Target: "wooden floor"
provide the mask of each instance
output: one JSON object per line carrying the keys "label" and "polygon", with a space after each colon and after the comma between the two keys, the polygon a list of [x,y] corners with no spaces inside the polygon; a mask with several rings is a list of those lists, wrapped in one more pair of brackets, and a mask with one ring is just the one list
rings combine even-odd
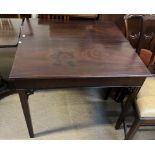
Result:
{"label": "wooden floor", "polygon": [[[103,139],[101,140],[111,139],[118,140],[124,139],[123,129],[117,130],[114,129],[115,123],[118,116],[120,112],[120,105],[112,100],[104,101],[102,97],[100,89],[88,88],[90,89],[63,89],[48,91],[43,91],[37,92],[33,95],[30,96],[30,108],[31,112],[35,135],[35,139],[79,139],[83,140],[88,139],[96,140]],[[0,100],[0,139],[29,139],[29,138],[26,126],[18,96],[16,94]],[[155,129],[150,131],[150,128],[142,127],[140,131],[136,134],[134,139],[155,139]],[[143,131],[144,128],[147,131]]]}

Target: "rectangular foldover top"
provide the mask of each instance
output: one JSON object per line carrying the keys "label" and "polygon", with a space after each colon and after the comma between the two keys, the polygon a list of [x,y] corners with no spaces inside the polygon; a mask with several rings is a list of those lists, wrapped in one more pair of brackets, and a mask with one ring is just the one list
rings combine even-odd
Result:
{"label": "rectangular foldover top", "polygon": [[20,28],[22,23],[22,20],[20,19],[14,19],[0,18],[0,47],[8,47],[17,46],[20,32]]}
{"label": "rectangular foldover top", "polygon": [[150,74],[134,50],[115,25],[115,24],[109,22],[105,22],[100,23],[91,21],[70,21],[65,23],[61,22],[54,22],[50,20],[42,22],[36,19],[32,19],[24,24],[22,32],[21,44],[19,44],[13,66],[10,76],[11,79],[43,79],[64,78],[68,78],[105,77],[144,77],[150,75]]}

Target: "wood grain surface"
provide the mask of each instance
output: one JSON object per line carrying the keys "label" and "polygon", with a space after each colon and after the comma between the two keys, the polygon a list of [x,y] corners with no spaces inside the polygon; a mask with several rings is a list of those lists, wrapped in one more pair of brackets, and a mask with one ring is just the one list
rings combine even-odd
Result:
{"label": "wood grain surface", "polygon": [[[10,79],[14,80],[25,81],[25,80],[30,81],[39,80],[45,81],[46,80],[63,80],[64,84],[65,80],[72,82],[84,79],[98,78],[102,80],[108,78],[117,82],[120,81],[119,84],[120,85],[124,83],[120,80],[115,78],[125,78],[131,77],[136,79],[138,85],[142,84],[145,77],[150,76],[150,74],[134,50],[114,23],[110,22],[84,21],[55,22],[50,20],[32,19],[25,21],[22,29],[21,42],[18,47],[17,52],[13,66],[10,76]],[[141,79],[138,83],[138,78],[139,76]],[[117,83],[110,82],[114,85]],[[66,80],[71,78],[73,80]],[[80,86],[83,84],[79,84]]]}

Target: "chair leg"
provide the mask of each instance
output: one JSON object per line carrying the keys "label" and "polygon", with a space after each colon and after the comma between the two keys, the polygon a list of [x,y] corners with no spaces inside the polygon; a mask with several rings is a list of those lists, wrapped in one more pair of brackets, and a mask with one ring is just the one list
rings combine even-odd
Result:
{"label": "chair leg", "polygon": [[126,136],[125,135],[125,140],[129,140],[132,139],[139,127],[141,122],[139,118],[135,118],[135,119],[133,123]]}
{"label": "chair leg", "polygon": [[115,128],[116,130],[119,129],[125,118],[131,106],[131,103],[129,101],[128,99],[124,106],[118,119],[116,123]]}
{"label": "chair leg", "polygon": [[112,88],[107,88],[104,98],[104,100],[107,100],[111,92]]}
{"label": "chair leg", "polygon": [[122,88],[118,88],[116,91],[116,93],[114,99],[116,101],[117,101],[119,97],[121,92],[122,92]]}
{"label": "chair leg", "polygon": [[135,88],[133,91],[128,97],[127,101],[126,101],[123,109],[116,123],[115,128],[115,129],[119,129],[121,125],[122,124],[125,117],[129,110],[131,106],[131,103],[136,96],[139,91],[139,88]]}
{"label": "chair leg", "polygon": [[127,88],[120,88],[120,89],[116,97],[115,96],[115,101],[119,103],[122,102],[123,102],[124,99],[129,93]]}

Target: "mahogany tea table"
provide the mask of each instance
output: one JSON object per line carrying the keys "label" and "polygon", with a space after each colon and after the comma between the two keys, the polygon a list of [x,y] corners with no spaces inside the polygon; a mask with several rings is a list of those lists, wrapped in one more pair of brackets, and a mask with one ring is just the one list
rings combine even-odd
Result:
{"label": "mahogany tea table", "polygon": [[[18,91],[24,114],[30,137],[34,137],[34,135],[28,103],[28,95],[32,93],[34,90],[41,89],[67,88],[76,87],[132,87],[134,88],[141,87],[146,77],[151,76],[150,72],[147,69],[134,50],[114,23],[110,22],[88,21],[78,21],[58,22],[51,20],[31,19],[25,21],[22,27],[21,38],[20,37],[21,44],[19,44],[12,69],[10,74],[10,78]],[[121,124],[122,122],[118,120],[117,124]],[[128,100],[126,104],[130,104]]]}

